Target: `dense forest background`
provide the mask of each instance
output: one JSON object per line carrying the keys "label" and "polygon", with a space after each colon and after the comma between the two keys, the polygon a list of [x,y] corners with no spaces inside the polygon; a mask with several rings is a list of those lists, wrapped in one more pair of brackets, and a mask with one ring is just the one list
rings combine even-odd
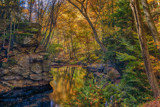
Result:
{"label": "dense forest background", "polygon": [[[70,105],[71,103],[75,106],[80,105],[80,101],[85,103],[80,106],[98,106],[107,102],[115,106],[132,106],[141,104],[152,100],[160,95],[160,89],[159,91],[160,81],[160,29],[160,0],[0,0],[0,45],[5,51],[5,55],[0,55],[0,68],[5,63],[15,63],[12,59],[12,50],[16,45],[16,41],[20,42],[23,38],[23,36],[29,36],[34,32],[38,33],[35,28],[25,29],[24,28],[31,23],[38,23],[42,36],[36,40],[43,39],[32,46],[35,47],[34,51],[40,47],[49,53],[51,59],[70,63],[71,64],[76,64],[78,63],[90,65],[89,64],[97,63],[110,64],[119,72],[121,81],[118,85],[113,82],[117,79],[113,71],[111,72],[108,77],[102,78],[96,84],[89,81],[84,88],[80,88],[77,92],[80,96],[77,99],[69,101],[72,103],[65,102],[66,105]],[[19,39],[15,40],[15,39],[18,34]],[[106,81],[109,81],[107,85],[105,85]],[[86,93],[90,93],[87,97]]]}

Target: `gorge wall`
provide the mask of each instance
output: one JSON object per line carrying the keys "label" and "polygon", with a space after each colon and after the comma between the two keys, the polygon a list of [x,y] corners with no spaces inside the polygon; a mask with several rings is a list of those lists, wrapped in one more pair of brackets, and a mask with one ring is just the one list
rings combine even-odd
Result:
{"label": "gorge wall", "polygon": [[[9,43],[9,38],[1,39],[0,40],[0,88],[0,92],[9,90],[15,87],[35,86],[44,85],[48,84],[51,79],[52,79],[49,72],[50,70],[50,62],[48,53],[46,53],[45,48],[39,44],[41,43],[42,37],[41,30],[40,32],[41,27],[39,24],[35,23],[18,23],[20,24],[16,24],[16,29],[11,37],[11,42]],[[3,38],[3,34],[0,34],[0,37]],[[10,44],[10,51],[8,51],[9,44]]]}

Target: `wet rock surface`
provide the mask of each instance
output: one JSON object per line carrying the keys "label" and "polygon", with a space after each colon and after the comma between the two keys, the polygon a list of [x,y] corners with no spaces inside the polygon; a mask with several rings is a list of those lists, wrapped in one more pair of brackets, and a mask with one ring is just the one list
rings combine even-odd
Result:
{"label": "wet rock surface", "polygon": [[98,78],[102,77],[107,78],[114,83],[119,83],[120,81],[120,77],[121,79],[120,73],[110,64],[112,63],[107,63],[109,64],[95,64],[89,65],[83,68],[86,68],[88,72],[92,72],[94,77],[97,78]]}

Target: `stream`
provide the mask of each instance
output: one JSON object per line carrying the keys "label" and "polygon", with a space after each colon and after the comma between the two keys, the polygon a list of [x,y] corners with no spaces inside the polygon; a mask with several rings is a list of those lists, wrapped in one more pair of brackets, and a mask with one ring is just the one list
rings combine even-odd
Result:
{"label": "stream", "polygon": [[53,67],[51,71],[50,71],[53,77],[53,79],[49,84],[42,86],[19,88],[14,88],[10,91],[6,93],[1,93],[0,96],[0,107],[63,107],[63,102],[65,102],[69,101],[76,96],[75,93],[74,89],[76,88],[83,87],[83,85],[86,80],[91,74],[84,69],[80,66],[63,66],[61,67]]}

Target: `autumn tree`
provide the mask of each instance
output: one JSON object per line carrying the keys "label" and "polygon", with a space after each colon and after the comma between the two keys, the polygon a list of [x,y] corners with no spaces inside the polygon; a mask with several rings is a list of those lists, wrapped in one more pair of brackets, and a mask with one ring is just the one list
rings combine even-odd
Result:
{"label": "autumn tree", "polygon": [[99,36],[95,27],[93,24],[93,23],[90,18],[88,14],[88,3],[92,1],[84,0],[66,0],[74,6],[74,7],[78,9],[81,14],[82,14],[89,24],[92,29],[93,33],[94,33],[94,37],[96,41],[104,52],[106,53],[107,51],[107,49],[100,40],[99,37]]}
{"label": "autumn tree", "polygon": [[[56,25],[57,20],[59,15],[59,10],[62,3],[61,1],[56,0],[52,0],[51,5],[50,3],[49,16],[47,20],[50,22],[48,22],[48,26],[46,26],[50,28],[49,29],[47,28],[45,32],[46,32],[43,39],[42,44],[42,46],[43,44],[46,48],[51,38],[51,34],[53,34],[53,31]],[[47,36],[46,34],[48,30],[49,32],[49,33]]]}

